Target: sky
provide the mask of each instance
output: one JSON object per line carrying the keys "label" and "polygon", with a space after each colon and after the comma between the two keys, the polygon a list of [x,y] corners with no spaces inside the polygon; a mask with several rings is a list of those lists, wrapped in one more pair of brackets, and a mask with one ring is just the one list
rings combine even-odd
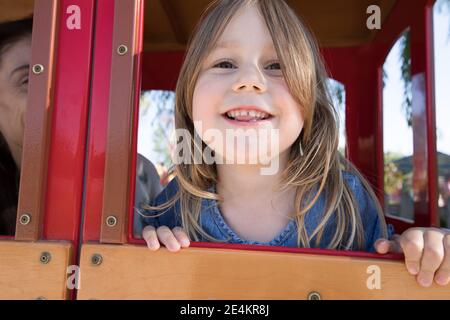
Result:
{"label": "sky", "polygon": [[[399,57],[400,56],[398,43],[396,44],[391,51],[386,60],[385,69],[388,75],[383,95],[384,104],[383,108],[384,116],[383,122],[384,126],[384,151],[399,153],[403,155],[411,155],[413,150],[412,130],[407,126],[402,108],[403,94],[403,82],[401,79]],[[450,13],[445,9],[440,13],[435,9],[434,19],[435,67],[435,79],[437,142],[437,150],[444,153],[450,154]]]}

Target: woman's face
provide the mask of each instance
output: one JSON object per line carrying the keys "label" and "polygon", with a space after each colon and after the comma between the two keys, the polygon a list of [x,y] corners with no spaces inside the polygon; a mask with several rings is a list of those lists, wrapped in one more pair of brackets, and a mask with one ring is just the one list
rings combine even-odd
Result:
{"label": "woman's face", "polygon": [[[193,115],[196,131],[209,147],[219,154],[223,153],[224,159],[228,162],[229,155],[246,153],[246,161],[255,161],[260,164],[258,160],[264,157],[259,149],[252,154],[241,146],[231,144],[226,138],[226,142],[208,138],[204,131],[212,129],[225,135],[226,130],[237,136],[247,135],[247,131],[251,129],[256,132],[275,130],[279,130],[278,150],[270,150],[270,157],[286,154],[301,133],[303,126],[303,118],[298,104],[292,96],[284,78],[273,42],[264,20],[256,6],[252,5],[241,9],[230,22],[218,40],[216,47],[211,51],[203,64],[194,92],[193,101]],[[255,140],[249,139],[246,147],[261,144],[264,133]]]}
{"label": "woman's face", "polygon": [[7,143],[15,161],[19,168],[21,164],[22,147],[24,130],[25,112],[27,99],[28,83],[29,66],[31,58],[31,37],[26,37],[8,46],[3,54],[0,58],[0,130],[4,137]]}

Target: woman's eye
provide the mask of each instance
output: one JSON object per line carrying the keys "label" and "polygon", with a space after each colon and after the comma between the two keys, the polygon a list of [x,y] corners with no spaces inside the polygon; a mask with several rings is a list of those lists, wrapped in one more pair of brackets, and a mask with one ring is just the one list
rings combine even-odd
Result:
{"label": "woman's eye", "polygon": [[21,83],[23,85],[29,84],[28,83],[28,77],[24,79],[23,79]]}
{"label": "woman's eye", "polygon": [[231,63],[227,61],[223,61],[225,62],[221,62],[215,65],[214,68],[217,68],[232,69],[236,67]]}
{"label": "woman's eye", "polygon": [[273,63],[267,67],[270,70],[281,70],[281,66],[280,63]]}

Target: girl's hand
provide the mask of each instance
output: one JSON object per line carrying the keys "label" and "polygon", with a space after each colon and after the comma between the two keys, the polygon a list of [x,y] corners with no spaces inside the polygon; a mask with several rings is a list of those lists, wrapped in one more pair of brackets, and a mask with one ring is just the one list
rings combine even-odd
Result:
{"label": "girl's hand", "polygon": [[186,248],[190,246],[190,241],[187,235],[181,227],[175,227],[172,231],[166,226],[162,226],[156,229],[152,226],[146,226],[143,230],[142,234],[143,238],[146,242],[149,249],[156,252],[160,247],[160,241],[170,252],[175,252],[179,251],[181,247]]}
{"label": "girl's hand", "polygon": [[447,285],[450,281],[450,230],[434,228],[410,228],[401,235],[394,235],[393,240],[379,239],[375,242],[375,248],[377,252],[381,254],[392,253],[404,253],[406,266],[410,274],[417,275],[417,282],[424,287],[428,287],[432,285],[433,281],[442,286]]}

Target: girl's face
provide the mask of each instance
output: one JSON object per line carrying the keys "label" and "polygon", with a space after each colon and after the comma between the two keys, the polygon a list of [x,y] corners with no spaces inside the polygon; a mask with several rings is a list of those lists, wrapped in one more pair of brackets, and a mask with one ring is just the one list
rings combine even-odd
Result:
{"label": "girl's face", "polygon": [[28,80],[29,65],[31,58],[31,37],[27,37],[7,47],[0,60],[0,130],[4,137],[9,147],[13,157],[20,169],[23,140],[26,104],[27,100]]}
{"label": "girl's face", "polygon": [[245,136],[249,138],[245,147],[258,145],[258,141],[252,141],[252,135],[248,132],[260,132],[259,141],[269,130],[278,129],[279,137],[276,142],[279,148],[270,150],[270,158],[282,155],[287,155],[291,146],[297,139],[303,128],[303,118],[298,104],[291,95],[283,76],[279,61],[268,28],[256,5],[252,5],[241,9],[233,18],[219,38],[216,46],[209,54],[204,62],[194,91],[193,102],[193,117],[196,131],[209,147],[228,161],[230,155],[246,153],[246,161],[255,161],[260,164],[263,157],[260,150],[252,153],[240,146],[218,139],[208,137],[205,131],[214,129],[225,137],[227,131],[238,137]]}

